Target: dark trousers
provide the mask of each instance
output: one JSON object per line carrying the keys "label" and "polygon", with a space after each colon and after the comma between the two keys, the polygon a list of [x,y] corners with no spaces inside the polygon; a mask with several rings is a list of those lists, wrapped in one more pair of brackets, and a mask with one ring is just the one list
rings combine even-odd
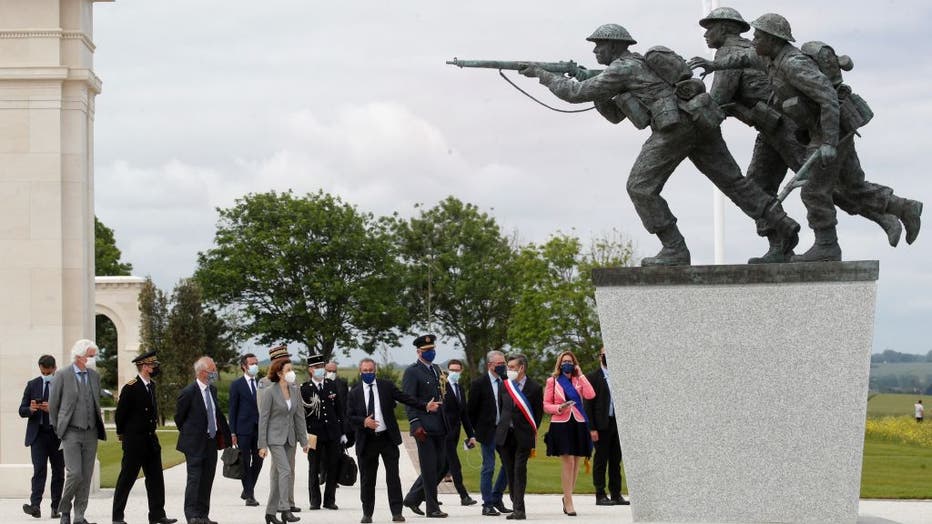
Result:
{"label": "dark trousers", "polygon": [[[333,472],[337,471],[339,460],[342,454],[341,445],[338,441],[325,440],[318,437],[316,449],[308,451],[309,471],[308,488],[311,507],[319,507],[321,503],[320,477],[322,472]],[[323,505],[334,505],[338,474],[327,474],[324,486]]]}
{"label": "dark trousers", "polygon": [[597,495],[604,495],[606,491],[606,468],[608,473],[608,491],[613,499],[618,499],[621,495],[622,480],[621,473],[621,465],[622,455],[615,417],[611,417],[612,424],[606,430],[600,430],[598,440],[594,442],[595,450],[592,473],[593,482]]}
{"label": "dark trousers", "polygon": [[120,473],[117,480],[113,500],[112,521],[123,521],[125,509],[130,492],[136,481],[141,468],[144,474],[148,501],[148,521],[153,522],[166,516],[164,508],[165,500],[165,492],[161,456],[161,449],[157,437],[153,435],[125,436],[122,444],[123,454]]}
{"label": "dark trousers", "polygon": [[31,489],[30,504],[37,507],[41,504],[47,478],[48,464],[51,464],[52,476],[50,489],[51,493],[51,509],[57,509],[60,502],[64,483],[64,459],[63,452],[59,449],[60,441],[50,426],[40,429],[36,439],[30,447],[31,456],[34,472],[31,481]]}
{"label": "dark trousers", "polygon": [[505,471],[510,495],[514,511],[525,512],[524,496],[527,484],[527,463],[530,456],[531,449],[518,445],[512,430],[509,430],[505,443],[497,448]]}
{"label": "dark trousers", "polygon": [[405,504],[414,506],[419,505],[422,501],[426,501],[426,513],[439,512],[438,496],[438,485],[444,465],[445,447],[445,435],[428,435],[424,442],[417,441],[418,456],[421,474],[416,480],[405,497]]}
{"label": "dark trousers", "polygon": [[362,454],[357,454],[360,476],[360,497],[362,504],[363,514],[371,517],[374,511],[375,499],[375,489],[380,456],[385,468],[385,476],[389,506],[393,516],[402,514],[403,499],[399,471],[399,447],[391,441],[386,431],[380,434],[368,434]]}
{"label": "dark trousers", "polygon": [[480,443],[482,455],[482,466],[480,472],[480,489],[484,507],[490,507],[501,502],[507,480],[505,474],[504,467],[499,468],[499,472],[493,484],[493,480],[496,458],[496,448],[493,440],[490,444]]}
{"label": "dark trousers", "polygon": [[263,460],[258,454],[257,440],[258,432],[258,426],[251,434],[237,434],[237,443],[240,450],[241,460],[244,467],[244,474],[241,480],[244,494],[247,498],[255,498],[254,487],[262,467]]}
{"label": "dark trousers", "polygon": [[462,469],[457,450],[459,443],[459,433],[457,430],[457,435],[452,438],[448,436],[445,440],[445,459],[444,467],[438,478],[443,478],[448,473],[451,475],[454,486],[461,498],[469,495],[468,491],[463,483]]}
{"label": "dark trousers", "polygon": [[187,477],[184,501],[184,514],[188,521],[195,518],[207,518],[209,515],[211,492],[217,464],[217,453],[216,440],[204,435],[206,441],[206,452],[202,455],[186,454],[186,465]]}

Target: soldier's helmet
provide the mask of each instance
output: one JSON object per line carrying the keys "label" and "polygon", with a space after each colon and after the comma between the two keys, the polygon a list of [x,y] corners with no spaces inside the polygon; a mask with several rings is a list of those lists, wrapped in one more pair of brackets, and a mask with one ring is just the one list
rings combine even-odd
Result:
{"label": "soldier's helmet", "polygon": [[622,26],[617,24],[603,24],[596,29],[586,40],[593,42],[604,41],[618,41],[633,44],[637,43],[631,36],[629,32]]}
{"label": "soldier's helmet", "polygon": [[731,21],[736,22],[742,27],[741,32],[745,32],[749,30],[751,26],[745,21],[737,10],[729,7],[720,7],[714,9],[704,18],[699,21],[699,24],[703,27],[708,29],[711,24],[716,21]]}
{"label": "soldier's helmet", "polygon": [[789,22],[781,15],[773,13],[766,13],[750,23],[751,26],[763,32],[774,36],[789,42],[794,42],[795,40],[792,35]]}

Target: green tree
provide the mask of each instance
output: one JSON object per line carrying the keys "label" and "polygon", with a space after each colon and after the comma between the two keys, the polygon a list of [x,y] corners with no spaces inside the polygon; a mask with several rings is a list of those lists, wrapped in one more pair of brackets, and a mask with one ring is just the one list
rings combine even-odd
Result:
{"label": "green tree", "polygon": [[420,214],[406,221],[395,219],[394,228],[401,255],[408,268],[406,302],[415,324],[421,328],[455,340],[465,353],[468,364],[466,373],[473,376],[488,350],[502,350],[506,342],[507,327],[516,292],[515,252],[493,217],[479,210],[475,205],[462,202],[451,196],[430,209],[421,209]]}
{"label": "green tree", "polygon": [[397,299],[401,292],[400,265],[394,255],[391,239],[380,221],[333,196],[320,192],[296,198],[291,192],[250,194],[236,201],[232,208],[218,210],[220,216],[213,248],[199,254],[197,277],[209,302],[222,310],[235,310],[242,318],[241,333],[263,343],[296,342],[329,358],[339,346],[344,352],[357,347],[371,353],[379,343],[397,344],[398,328],[406,325],[406,311]]}
{"label": "green tree", "polygon": [[[150,277],[146,277],[138,298],[140,314],[140,354],[155,350],[161,364],[169,367],[173,365],[171,361],[175,355],[166,351],[166,335],[168,320],[168,300],[165,294],[154,283]],[[170,388],[163,377],[157,379],[159,386],[157,390],[157,399],[159,407],[159,415],[162,422],[173,412],[175,397],[171,396],[173,391],[177,395],[177,389]]]}
{"label": "green tree", "polygon": [[95,275],[100,276],[123,276],[130,275],[133,267],[131,263],[121,262],[121,251],[116,245],[114,230],[108,227],[95,216]]}
{"label": "green tree", "polygon": [[204,309],[203,322],[205,340],[204,345],[204,354],[213,358],[219,367],[226,367],[237,363],[239,356],[235,331],[232,327],[230,318],[222,316],[210,309]]}
{"label": "green tree", "polygon": [[171,308],[168,314],[164,332],[163,347],[158,355],[161,371],[158,389],[159,393],[160,411],[167,414],[173,414],[178,393],[185,385],[193,380],[193,365],[196,360],[205,354],[205,345],[204,314],[199,286],[193,279],[181,279],[173,290],[171,298]]}
{"label": "green tree", "polygon": [[602,343],[601,333],[594,298],[595,288],[591,277],[593,268],[627,266],[633,263],[633,249],[630,241],[626,241],[615,230],[610,236],[593,240],[588,250],[584,250],[581,242],[577,237],[564,234],[553,235],[544,245],[531,244],[522,248],[518,258],[518,280],[520,287],[509,325],[508,340],[510,345],[523,351],[529,358],[529,374],[541,378],[552,371],[557,353],[564,350],[572,350],[585,367],[596,362]]}

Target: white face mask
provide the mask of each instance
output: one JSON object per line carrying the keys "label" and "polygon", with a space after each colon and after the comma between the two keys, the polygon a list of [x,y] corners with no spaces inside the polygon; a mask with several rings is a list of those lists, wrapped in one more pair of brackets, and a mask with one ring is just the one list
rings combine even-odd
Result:
{"label": "white face mask", "polygon": [[322,380],[325,378],[326,372],[324,368],[314,368],[312,374],[315,379]]}
{"label": "white face mask", "polygon": [[94,357],[86,357],[86,361],[85,364],[86,368],[91,369],[96,369],[96,358]]}
{"label": "white face mask", "polygon": [[252,364],[248,366],[246,373],[252,377],[254,377],[258,374],[259,370],[259,368],[257,364]]}
{"label": "white face mask", "polygon": [[507,378],[512,381],[517,380],[518,375],[518,371],[511,370],[507,370]]}
{"label": "white face mask", "polygon": [[449,382],[456,384],[458,381],[462,373],[454,371],[450,371],[448,374],[448,378]]}
{"label": "white face mask", "polygon": [[334,380],[337,378],[337,374],[336,372],[328,371],[325,376],[327,380],[328,379],[330,380]]}
{"label": "white face mask", "polygon": [[287,372],[284,377],[286,382],[289,384],[294,384],[296,380],[296,374],[293,370]]}

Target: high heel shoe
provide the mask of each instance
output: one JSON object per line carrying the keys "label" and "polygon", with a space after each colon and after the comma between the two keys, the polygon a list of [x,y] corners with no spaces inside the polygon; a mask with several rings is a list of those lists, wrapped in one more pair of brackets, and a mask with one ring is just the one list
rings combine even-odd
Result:
{"label": "high heel shoe", "polygon": [[275,514],[266,514],[265,517],[265,523],[268,524],[283,524],[282,521],[276,518]]}
{"label": "high heel shoe", "polygon": [[565,498],[564,496],[561,500],[563,507],[563,512],[568,516],[577,516],[577,513],[574,511],[567,511],[565,502]]}
{"label": "high heel shoe", "polygon": [[292,522],[296,522],[300,520],[300,517],[295,516],[290,510],[288,511],[281,511],[281,521],[284,523]]}

